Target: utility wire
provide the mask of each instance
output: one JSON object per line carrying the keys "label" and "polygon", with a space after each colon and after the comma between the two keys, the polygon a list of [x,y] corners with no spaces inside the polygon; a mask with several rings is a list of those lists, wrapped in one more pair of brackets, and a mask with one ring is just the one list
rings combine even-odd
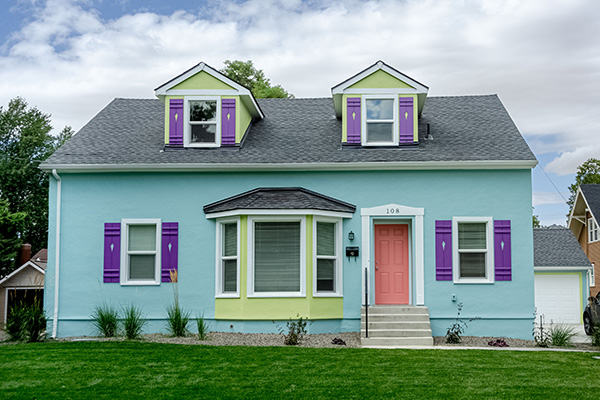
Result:
{"label": "utility wire", "polygon": [[567,201],[560,191],[549,176],[546,172],[540,162],[539,164],[538,164],[546,176],[558,193],[563,199],[565,202],[566,204],[567,202]]}

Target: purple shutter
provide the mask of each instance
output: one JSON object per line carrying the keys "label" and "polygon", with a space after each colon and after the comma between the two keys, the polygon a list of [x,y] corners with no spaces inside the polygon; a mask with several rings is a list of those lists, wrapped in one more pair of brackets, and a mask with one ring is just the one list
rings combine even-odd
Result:
{"label": "purple shutter", "polygon": [[403,144],[414,143],[414,131],[413,108],[413,97],[399,97],[399,143]]}
{"label": "purple shutter", "polygon": [[222,121],[221,122],[221,144],[224,146],[231,146],[235,145],[235,126],[236,122],[235,103],[235,99],[222,99],[221,112]]}
{"label": "purple shutter", "polygon": [[162,260],[161,267],[161,274],[162,282],[171,282],[170,276],[170,272],[178,270],[178,222],[162,222],[162,237],[161,256]]}
{"label": "purple shutter", "polygon": [[347,98],[347,144],[361,144],[361,98]]}
{"label": "purple shutter", "polygon": [[494,241],[495,245],[494,249],[495,265],[495,281],[512,281],[511,264],[511,235],[510,220],[496,220],[494,223]]}
{"label": "purple shutter", "polygon": [[170,120],[169,123],[169,145],[174,146],[183,146],[183,121],[184,117],[183,106],[183,99],[171,99],[169,105]]}
{"label": "purple shutter", "polygon": [[120,245],[121,223],[104,223],[104,267],[103,278],[105,283],[116,282],[120,282]]}
{"label": "purple shutter", "polygon": [[440,220],[435,222],[436,244],[436,281],[452,281],[452,221],[448,220]]}

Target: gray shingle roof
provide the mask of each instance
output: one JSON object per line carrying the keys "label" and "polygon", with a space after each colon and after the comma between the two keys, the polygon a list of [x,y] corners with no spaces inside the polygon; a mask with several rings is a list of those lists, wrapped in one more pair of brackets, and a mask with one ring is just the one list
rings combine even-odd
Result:
{"label": "gray shingle roof", "polygon": [[304,188],[296,187],[292,188],[259,188],[230,197],[204,206],[204,212],[207,214],[241,209],[311,209],[349,213],[355,213],[356,206],[333,198]]}
{"label": "gray shingle roof", "polygon": [[[440,97],[428,97],[419,123],[419,145],[402,148],[361,148],[342,146],[342,121],[335,118],[332,98],[294,99],[257,99],[267,117],[254,123],[241,147],[208,149],[190,148],[173,150],[164,148],[164,106],[158,99],[114,99],[42,165],[42,169],[64,165],[85,165],[89,164],[110,165],[226,164],[337,163],[370,162],[453,161],[490,161],[501,160],[536,161],[534,156],[496,95],[482,96]],[[432,139],[424,139],[429,123]]]}
{"label": "gray shingle roof", "polygon": [[598,219],[600,219],[600,184],[583,184],[579,186],[585,197],[586,202],[593,215],[597,222],[600,222]]}
{"label": "gray shingle roof", "polygon": [[534,267],[589,267],[591,264],[571,230],[565,227],[555,225],[547,228],[534,228],[533,232],[534,246]]}

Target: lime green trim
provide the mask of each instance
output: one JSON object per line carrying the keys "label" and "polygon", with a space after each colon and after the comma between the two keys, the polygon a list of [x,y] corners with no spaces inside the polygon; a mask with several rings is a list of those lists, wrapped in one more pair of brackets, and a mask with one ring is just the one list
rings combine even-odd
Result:
{"label": "lime green trim", "polygon": [[201,71],[176,85],[168,90],[188,89],[221,90],[230,90],[235,88],[228,85],[220,80],[216,78],[204,71]]}
{"label": "lime green trim", "polygon": [[580,316],[580,323],[583,324],[583,311],[586,305],[585,302],[587,299],[587,294],[585,295],[585,299],[584,301],[583,285],[583,281],[584,273],[580,272],[534,272],[534,276],[537,275],[579,275],[579,287],[581,306],[580,311],[581,309]]}
{"label": "lime green trim", "polygon": [[416,89],[411,86],[382,70],[377,70],[377,71],[369,75],[352,85],[347,88],[352,89],[356,88],[360,89],[365,88],[365,89],[380,88],[405,88]]}
{"label": "lime green trim", "polygon": [[238,101],[239,107],[236,108],[236,117],[239,122],[236,126],[236,143],[239,144],[242,140],[245,133],[250,125],[252,121],[252,117],[248,109],[242,101]]}
{"label": "lime green trim", "polygon": [[313,267],[313,246],[312,236],[313,216],[309,215],[306,219],[306,297],[282,298],[248,298],[247,294],[248,238],[248,216],[241,216],[240,223],[241,228],[240,237],[240,269],[240,298],[221,298],[215,299],[215,318],[231,320],[286,320],[290,318],[294,318],[298,315],[312,320],[321,319],[343,319],[343,298],[339,297],[332,298],[322,297],[316,298],[312,297]]}

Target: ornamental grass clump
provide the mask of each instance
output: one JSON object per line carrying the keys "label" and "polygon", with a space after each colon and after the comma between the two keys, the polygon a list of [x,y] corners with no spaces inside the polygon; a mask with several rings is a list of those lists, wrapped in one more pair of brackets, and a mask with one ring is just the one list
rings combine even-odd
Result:
{"label": "ornamental grass clump", "polygon": [[202,315],[196,319],[198,334],[198,339],[203,341],[207,339],[209,331],[210,324],[205,320],[204,315]]}
{"label": "ornamental grass clump", "polygon": [[566,347],[571,347],[573,344],[573,340],[577,335],[574,328],[566,325],[558,324],[550,327],[550,333],[551,343],[553,346]]}
{"label": "ornamental grass clump", "polygon": [[134,305],[130,305],[125,307],[123,311],[124,316],[123,323],[123,327],[126,338],[130,340],[138,339],[140,336],[147,321],[143,318],[141,309]]}
{"label": "ornamental grass clump", "polygon": [[102,335],[106,337],[114,337],[117,335],[119,318],[118,317],[118,311],[113,307],[107,304],[102,304],[102,305],[95,307],[92,317],[93,324],[100,333]]}
{"label": "ornamental grass clump", "polygon": [[47,321],[46,315],[40,301],[36,298],[32,304],[28,304],[24,302],[20,302],[12,307],[9,311],[6,323],[6,330],[11,341],[21,341],[36,342],[43,341],[45,337]]}
{"label": "ornamental grass clump", "polygon": [[179,304],[177,283],[178,281],[178,274],[177,270],[170,270],[170,279],[173,284],[174,298],[174,303],[167,308],[167,323],[169,332],[176,337],[182,337],[187,335],[187,328],[190,318],[190,314],[182,309]]}
{"label": "ornamental grass clump", "polygon": [[14,341],[20,341],[24,339],[25,333],[23,328],[26,317],[26,307],[24,303],[18,303],[9,309],[7,317],[5,326],[6,332],[9,336],[9,340]]}

